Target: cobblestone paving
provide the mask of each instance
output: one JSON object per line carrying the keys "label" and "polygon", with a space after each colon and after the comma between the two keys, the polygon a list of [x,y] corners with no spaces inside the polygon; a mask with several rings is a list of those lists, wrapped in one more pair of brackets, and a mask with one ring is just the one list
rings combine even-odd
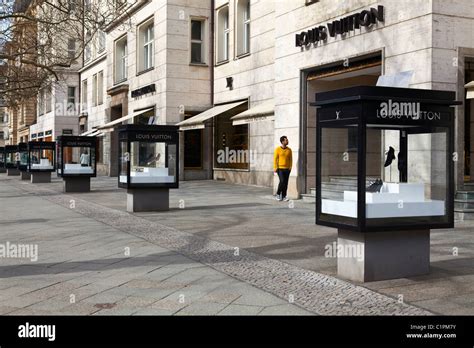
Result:
{"label": "cobblestone paving", "polygon": [[[112,209],[74,197],[62,194],[39,185],[35,186],[19,182],[12,181],[13,185],[24,190],[26,194],[32,194],[69,209],[74,201],[74,212],[122,231],[144,239],[169,250],[174,251],[210,267],[279,297],[311,312],[322,315],[431,315],[429,311],[404,303],[400,303],[395,299],[333,277],[302,269],[277,260],[271,259],[198,236],[176,230],[122,211]],[[166,312],[166,300],[159,308]]]}

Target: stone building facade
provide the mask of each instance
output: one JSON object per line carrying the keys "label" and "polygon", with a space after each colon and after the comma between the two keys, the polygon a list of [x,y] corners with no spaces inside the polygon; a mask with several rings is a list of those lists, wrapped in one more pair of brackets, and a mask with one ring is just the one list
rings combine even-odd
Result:
{"label": "stone building facade", "polygon": [[[208,109],[212,104],[211,97],[212,51],[211,2],[204,0],[190,1],[180,0],[165,0],[153,1],[140,0],[130,1],[123,5],[124,15],[119,17],[106,29],[107,39],[107,52],[95,64],[91,63],[91,68],[84,68],[81,73],[81,80],[86,79],[97,70],[104,70],[105,91],[104,104],[87,115],[87,134],[96,129],[102,139],[101,146],[102,155],[99,166],[106,175],[116,176],[118,165],[118,135],[115,127],[123,123],[156,124],[175,124],[179,121]],[[212,174],[207,157],[210,151],[203,151],[211,146],[201,132],[181,139],[181,179],[208,179]],[[188,159],[184,153],[198,153],[192,158]]]}
{"label": "stone building facade", "polygon": [[[451,1],[431,0],[378,0],[335,1],[331,0],[250,1],[248,13],[250,20],[249,51],[242,51],[243,39],[242,29],[246,22],[245,0],[214,0],[215,31],[214,104],[247,101],[239,110],[235,108],[220,116],[235,121],[240,113],[256,119],[248,123],[248,129],[227,132],[244,133],[248,139],[244,147],[253,152],[258,160],[244,168],[219,168],[214,162],[214,179],[222,178],[232,182],[277,187],[272,172],[272,154],[282,135],[288,136],[293,153],[293,170],[291,174],[289,193],[295,199],[315,188],[316,109],[308,104],[314,101],[314,93],[358,85],[376,85],[381,75],[395,75],[405,72],[412,74],[407,87],[413,88],[457,91],[457,98],[465,104],[456,108],[456,142],[459,159],[456,165],[456,182],[459,188],[470,176],[472,147],[470,139],[473,129],[470,125],[474,116],[470,104],[466,102],[464,85],[473,79],[474,39],[474,7],[470,0]],[[213,119],[214,145],[212,156],[216,158],[222,143],[228,142],[229,134],[219,134],[220,115]],[[270,112],[268,105],[274,105],[274,113]]]}

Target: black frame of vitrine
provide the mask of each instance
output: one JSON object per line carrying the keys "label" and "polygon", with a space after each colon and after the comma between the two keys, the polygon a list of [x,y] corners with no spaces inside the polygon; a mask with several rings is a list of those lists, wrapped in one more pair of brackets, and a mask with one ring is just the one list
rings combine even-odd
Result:
{"label": "black frame of vitrine", "polygon": [[[98,142],[96,137],[80,136],[76,136],[62,135],[57,137],[56,143],[57,169],[57,175],[62,178],[77,177],[97,177],[97,158]],[[73,148],[75,147],[87,147],[95,150],[94,159],[94,170],[93,174],[89,174],[85,173],[81,174],[64,174],[64,148]],[[60,155],[63,158],[59,158]]]}
{"label": "black frame of vitrine", "polygon": [[[364,86],[359,86],[329,92],[325,92],[316,94],[316,102],[310,105],[318,107],[316,126],[316,224],[336,228],[360,232],[371,232],[444,228],[454,228],[454,161],[452,157],[455,151],[454,110],[453,106],[462,104],[455,101],[455,92],[384,87]],[[366,169],[367,125],[379,125],[381,130],[407,130],[407,135],[430,129],[429,133],[435,133],[434,128],[445,128],[448,136],[446,158],[447,175],[446,214],[436,222],[431,218],[429,222],[425,222],[427,217],[393,218],[395,223],[375,224],[366,225]],[[357,210],[357,218],[353,218],[354,224],[326,221],[320,219],[322,206],[321,188],[322,184],[322,166],[322,128],[343,128],[354,124],[358,126],[357,153],[357,191],[358,195]],[[440,120],[435,121],[426,119],[387,119],[377,118],[374,110],[383,102],[403,102],[420,103],[423,111],[441,112],[444,117]],[[411,220],[406,223],[400,223],[402,219]],[[392,218],[380,218],[379,220],[392,220]],[[401,126],[409,126],[413,128],[402,128]]]}
{"label": "black frame of vitrine", "polygon": [[[18,145],[6,145],[4,155],[5,153],[5,168],[8,169],[17,169],[18,165],[18,163],[13,163],[12,165],[8,165],[7,160],[7,155],[11,153],[12,153],[16,154],[18,151]],[[18,162],[17,160],[16,162]]]}
{"label": "black frame of vitrine", "polygon": [[[167,188],[174,189],[179,188],[179,175],[180,171],[179,154],[179,127],[170,125],[138,125],[130,124],[128,125],[124,125],[118,128],[118,147],[119,145],[118,154],[118,187],[127,189],[146,188]],[[136,141],[140,142],[157,143],[166,143],[166,151],[168,151],[167,146],[170,145],[176,145],[176,181],[173,183],[145,183],[135,184],[131,183],[131,172],[130,157],[127,163],[126,167],[127,175],[127,183],[122,183],[120,182],[122,159],[122,143],[127,142],[127,151],[130,155],[131,149],[131,143]],[[161,135],[169,136],[171,140],[166,140],[157,141],[157,136]],[[165,155],[165,162],[167,167],[168,159],[168,152]],[[141,138],[137,137],[141,134]]]}
{"label": "black frame of vitrine", "polygon": [[6,161],[5,147],[0,147],[0,154],[4,155],[3,156],[3,161],[4,162],[0,161],[0,168],[1,168],[5,169]]}
{"label": "black frame of vitrine", "polygon": [[[28,172],[34,173],[43,172],[55,172],[57,165],[56,142],[33,141],[28,142]],[[31,164],[32,166],[31,159],[32,158],[31,153],[33,151],[37,151],[40,150],[53,150],[53,158],[52,169],[32,169]]]}
{"label": "black frame of vitrine", "polygon": [[[17,163],[17,169],[23,172],[27,172],[29,160],[28,143],[26,143],[22,142],[17,145],[18,146],[19,160]],[[21,153],[24,152],[27,154],[27,161],[26,165],[21,165]]]}

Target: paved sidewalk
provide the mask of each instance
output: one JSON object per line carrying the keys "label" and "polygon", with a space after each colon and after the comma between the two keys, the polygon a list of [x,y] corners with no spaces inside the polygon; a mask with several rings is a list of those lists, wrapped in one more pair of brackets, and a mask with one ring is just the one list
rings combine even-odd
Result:
{"label": "paved sidewalk", "polygon": [[[334,276],[336,271],[336,259],[325,257],[325,247],[337,240],[337,230],[314,225],[314,205],[296,201],[292,204],[273,201],[270,189],[246,186],[232,185],[216,181],[180,182],[180,189],[170,191],[171,211],[164,213],[142,213],[133,215],[153,223],[170,227],[200,237],[225,244],[231,248],[237,247],[252,253],[321,274]],[[433,230],[431,234],[431,270],[430,275],[360,284],[366,288],[371,289],[395,299],[402,298],[406,302],[426,309],[434,313],[445,314],[474,315],[474,226],[473,222],[457,223],[456,229],[442,230]],[[117,179],[101,177],[92,180],[93,192],[86,194],[77,194],[73,196],[104,207],[124,212],[126,207],[125,190],[117,189]],[[40,186],[60,193],[62,181],[56,180],[53,184]],[[31,184],[21,183],[21,187],[31,189]]]}
{"label": "paved sidewalk", "polygon": [[273,315],[307,315],[311,313],[275,296],[181,255],[87,217],[72,209],[61,206],[13,187],[8,180],[0,178],[0,243],[37,244],[39,257],[36,262],[26,259],[0,258],[0,314],[23,315],[81,314],[154,315]]}
{"label": "paved sidewalk", "polygon": [[[193,212],[198,215],[220,209],[236,208],[240,205],[229,198],[223,208],[219,197],[206,197],[205,202],[217,205],[203,209],[186,208],[159,214],[128,214],[122,210],[125,191],[114,188],[115,180],[103,178],[94,180],[95,193],[67,195],[60,193],[62,183],[57,179],[51,184],[34,185],[14,179],[0,177],[0,185],[8,201],[8,214],[15,214],[23,207],[30,205],[43,207],[36,212],[31,206],[27,210],[48,218],[41,222],[43,235],[35,233],[38,243],[55,231],[48,245],[50,252],[40,269],[28,266],[52,284],[44,290],[35,289],[49,294],[56,291],[63,300],[83,289],[92,287],[89,299],[97,303],[89,303],[84,297],[75,304],[56,309],[57,298],[42,299],[45,305],[41,310],[50,310],[54,313],[84,306],[97,313],[138,314],[154,313],[159,314],[296,314],[311,313],[329,315],[351,314],[356,315],[378,314],[429,315],[429,312],[353,284],[283,262],[231,245],[164,225],[150,218],[160,216],[164,218],[170,214]],[[215,190],[231,193],[240,200],[250,199],[243,187],[216,183]],[[25,274],[21,277],[8,266],[3,270],[14,280],[12,287],[22,288],[25,277],[41,277],[36,274]],[[277,209],[288,209],[274,204],[265,195],[258,198],[260,207],[268,205]],[[208,188],[214,182],[196,182],[184,184],[199,192],[200,187]],[[123,257],[123,250],[128,247],[137,256],[128,259]],[[227,231],[224,224],[213,220],[215,230]],[[225,304],[213,300],[213,290],[218,292],[217,298],[225,298]],[[133,235],[147,245],[133,246]],[[101,273],[90,269],[88,264],[99,264]],[[65,267],[57,272],[45,272],[45,268],[60,267]],[[170,278],[150,278],[163,272]],[[179,266],[166,264],[177,257]],[[221,211],[221,220],[226,222],[226,213]],[[34,222],[39,217],[31,216],[26,219]],[[177,282],[174,286],[166,283],[170,279]],[[11,231],[12,236],[18,236],[16,228]],[[26,311],[40,305],[35,302]],[[211,300],[202,300],[207,294]],[[179,303],[183,298],[189,302]],[[24,304],[20,298],[16,303]],[[64,250],[68,250],[66,260]],[[108,295],[126,297],[117,298]]]}

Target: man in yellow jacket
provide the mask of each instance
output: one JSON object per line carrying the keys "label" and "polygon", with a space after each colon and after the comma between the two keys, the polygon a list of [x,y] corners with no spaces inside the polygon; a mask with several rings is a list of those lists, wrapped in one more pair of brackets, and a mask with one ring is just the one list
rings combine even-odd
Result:
{"label": "man in yellow jacket", "polygon": [[292,167],[292,150],[288,146],[289,142],[287,136],[282,136],[280,139],[281,145],[275,149],[274,156],[274,171],[279,177],[279,184],[276,199],[279,201],[288,201],[287,194],[288,185],[290,174]]}

